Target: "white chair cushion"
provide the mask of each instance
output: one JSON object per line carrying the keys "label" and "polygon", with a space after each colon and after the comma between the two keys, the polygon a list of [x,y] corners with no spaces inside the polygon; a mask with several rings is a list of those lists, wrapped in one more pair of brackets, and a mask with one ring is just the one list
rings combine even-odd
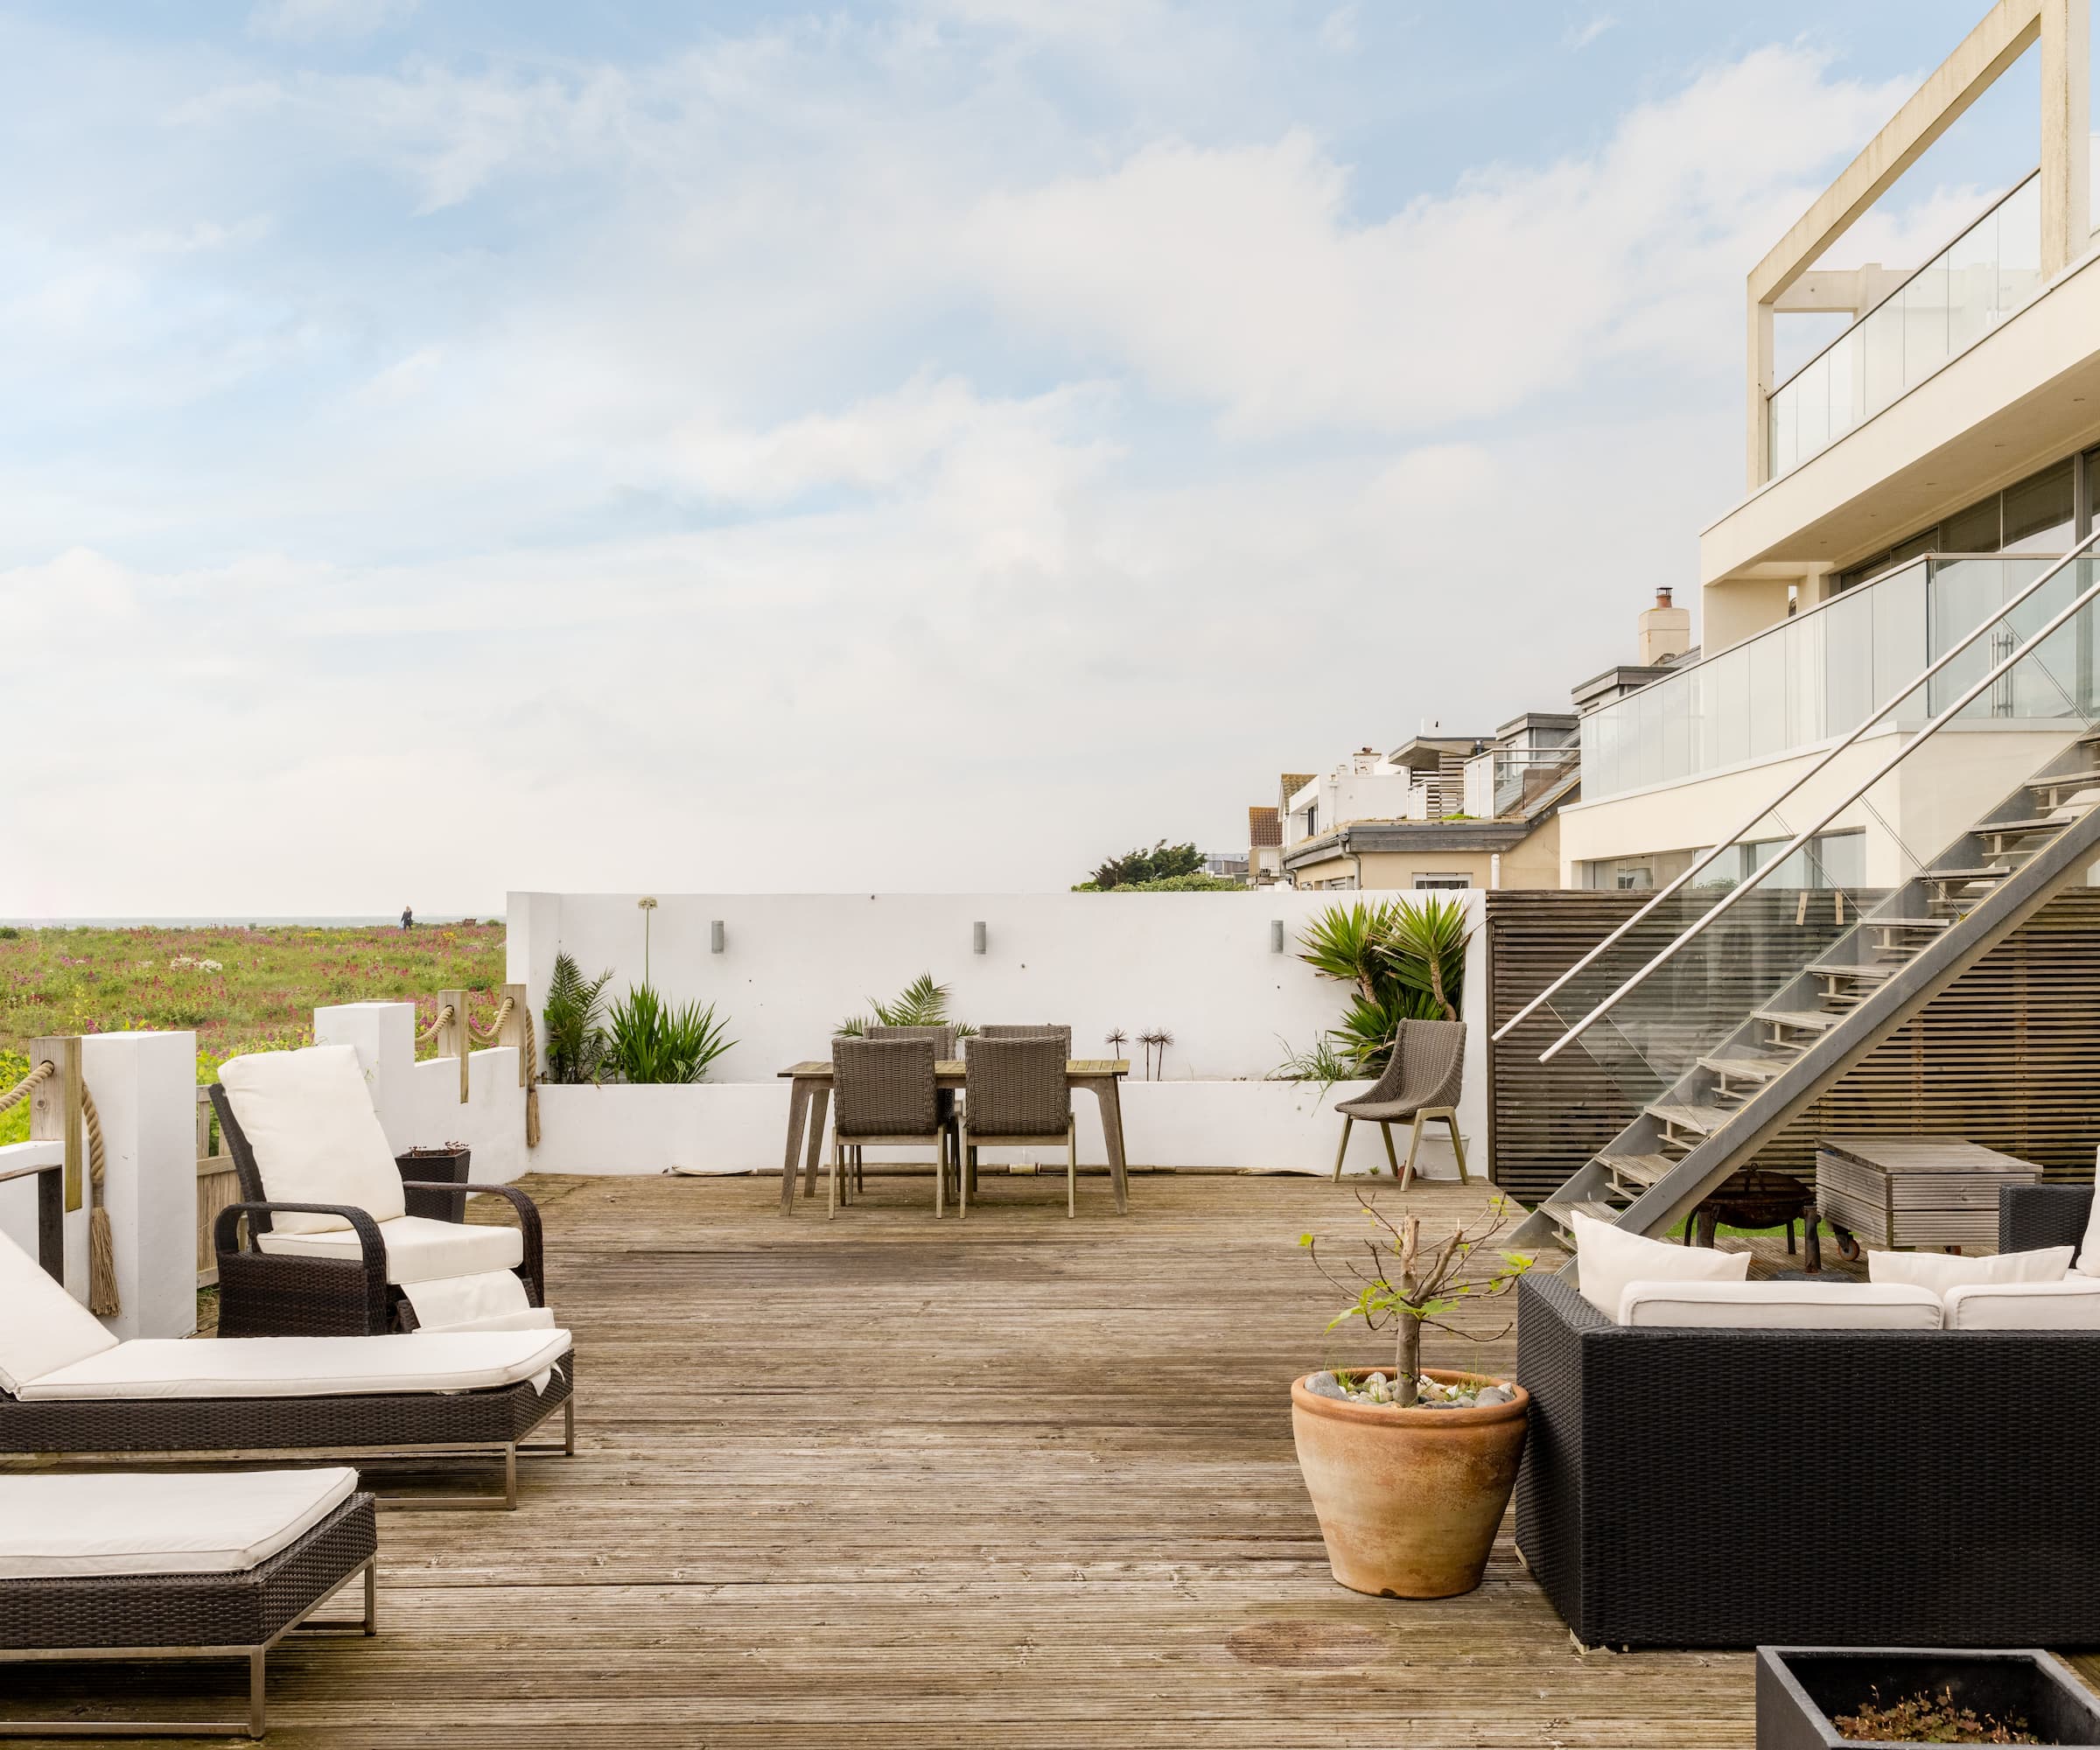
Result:
{"label": "white chair cushion", "polygon": [[504,1386],[533,1378],[549,1369],[571,1347],[569,1332],[541,1331],[220,1340],[133,1340],[26,1383],[19,1395],[25,1400],[286,1397],[460,1391]]}
{"label": "white chair cushion", "polygon": [[1942,1326],[1941,1298],[1927,1288],[1906,1284],[1872,1285],[1852,1283],[1733,1282],[1711,1281],[1635,1281],[1626,1285],[1617,1322],[1634,1326],[1693,1326],[1726,1328],[1937,1330]]}
{"label": "white chair cushion", "polygon": [[25,1382],[116,1347],[118,1340],[32,1257],[4,1234],[0,1234],[0,1388],[18,1394]]}
{"label": "white chair cushion", "polygon": [[1968,1284],[1953,1288],[1945,1295],[1946,1323],[1949,1329],[2100,1329],[2100,1280],[2074,1275],[2062,1281]]}
{"label": "white chair cushion", "polygon": [[[378,1118],[354,1046],[336,1046],[242,1055],[228,1059],[219,1070],[234,1115],[252,1150],[268,1200],[342,1205],[361,1208],[381,1222],[403,1215],[405,1205],[400,1172]],[[289,1214],[272,1217],[276,1231],[312,1234],[347,1228],[340,1217]]]}
{"label": "white chair cushion", "polygon": [[0,1580],[103,1576],[246,1572],[296,1541],[337,1508],[355,1490],[359,1474],[347,1467],[274,1472],[0,1476]]}
{"label": "white chair cushion", "polygon": [[1872,1250],[1867,1256],[1869,1282],[1921,1285],[1942,1297],[1956,1287],[1985,1284],[2049,1283],[2062,1281],[2068,1270],[2074,1250],[2068,1246],[1975,1256]]}
{"label": "white chair cushion", "polygon": [[[517,1268],[523,1259],[522,1232],[508,1226],[475,1225],[402,1214],[378,1223],[386,1250],[387,1282],[403,1284]],[[346,1226],[330,1232],[280,1234],[273,1230],[258,1237],[259,1248],[266,1253],[357,1261],[362,1256],[355,1230]]]}
{"label": "white chair cushion", "polygon": [[[463,1328],[508,1329],[554,1326],[550,1309],[529,1307],[523,1282],[509,1270],[422,1282],[407,1286],[403,1292],[415,1312],[419,1333],[430,1333]],[[530,1312],[542,1315],[535,1319],[514,1320],[514,1315]],[[500,1319],[509,1322],[492,1324],[484,1321]]]}
{"label": "white chair cushion", "polygon": [[1720,1280],[1740,1282],[1746,1278],[1751,1254],[1679,1245],[1623,1231],[1614,1226],[1577,1214],[1571,1217],[1577,1239],[1579,1292],[1605,1315],[1616,1320],[1625,1288],[1629,1282]]}

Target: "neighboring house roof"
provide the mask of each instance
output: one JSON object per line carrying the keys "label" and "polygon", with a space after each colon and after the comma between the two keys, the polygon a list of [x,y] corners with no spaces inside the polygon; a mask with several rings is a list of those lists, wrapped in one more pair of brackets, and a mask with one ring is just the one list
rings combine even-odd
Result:
{"label": "neighboring house roof", "polygon": [[1523,842],[1536,828],[1536,822],[1509,819],[1492,821],[1360,821],[1294,844],[1282,854],[1283,867],[1294,868],[1336,856],[1362,852],[1402,852],[1421,850],[1507,851]]}
{"label": "neighboring house roof", "polygon": [[1251,848],[1279,847],[1282,843],[1282,830],[1278,808],[1271,807],[1249,806],[1249,842]]}
{"label": "neighboring house roof", "polygon": [[1290,798],[1299,790],[1314,781],[1317,774],[1304,774],[1285,772],[1279,776],[1279,804],[1287,808]]}

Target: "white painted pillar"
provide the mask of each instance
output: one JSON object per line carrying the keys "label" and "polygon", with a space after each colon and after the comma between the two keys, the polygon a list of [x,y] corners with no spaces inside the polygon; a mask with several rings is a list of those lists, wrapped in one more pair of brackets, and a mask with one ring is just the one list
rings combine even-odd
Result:
{"label": "white painted pillar", "polygon": [[412,1002],[374,1001],[317,1007],[314,1012],[316,1044],[354,1046],[389,1148],[399,1153],[426,1139],[416,1137],[416,1105],[411,1079],[415,1072],[416,1009]]}
{"label": "white painted pillar", "polygon": [[[86,1034],[81,1046],[82,1077],[95,1102],[107,1156],[103,1201],[110,1218],[121,1312],[107,1323],[119,1339],[186,1337],[195,1330],[196,1251],[195,1036],[190,1032]],[[69,1231],[69,1280],[77,1244]],[[75,1287],[84,1292],[84,1246],[79,1247],[83,1278]]]}

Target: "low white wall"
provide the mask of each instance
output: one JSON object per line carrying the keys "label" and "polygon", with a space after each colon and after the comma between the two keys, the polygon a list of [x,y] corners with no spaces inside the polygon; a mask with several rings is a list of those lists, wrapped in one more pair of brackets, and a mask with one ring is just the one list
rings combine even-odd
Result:
{"label": "low white wall", "polygon": [[513,1046],[473,1051],[469,1057],[469,1098],[461,1102],[458,1059],[415,1060],[416,1010],[410,1002],[370,1002],[320,1007],[314,1010],[316,1043],[354,1045],[390,1146],[397,1154],[411,1147],[464,1143],[472,1150],[472,1177],[476,1182],[508,1182],[528,1170],[523,1130],[524,1091],[519,1085],[518,1051]]}
{"label": "low white wall", "polygon": [[[695,1172],[729,1173],[777,1170],[782,1164],[789,1103],[788,1085],[777,1082],[643,1087],[542,1087],[541,1138],[529,1163],[535,1171],[570,1173]],[[1133,1166],[1246,1168],[1312,1172],[1331,1172],[1342,1125],[1334,1104],[1365,1091],[1367,1082],[1340,1083],[1323,1099],[1311,1084],[1181,1081],[1127,1083],[1122,1096],[1127,1159]],[[1074,1096],[1081,1164],[1100,1166],[1107,1158],[1095,1099],[1082,1091]],[[1351,1173],[1382,1168],[1386,1156],[1375,1127],[1356,1126],[1345,1166]],[[1418,1167],[1433,1176],[1455,1176],[1455,1166],[1441,1124],[1425,1140]],[[1062,1161],[1061,1148],[985,1150],[982,1159]],[[1487,1163],[1478,1134],[1461,1121],[1471,1167],[1485,1174]],[[871,1149],[869,1158],[931,1161],[928,1150]],[[1396,1133],[1396,1147],[1406,1148],[1404,1130]]]}
{"label": "low white wall", "polygon": [[[1240,894],[661,895],[649,923],[648,974],[668,999],[714,1001],[738,1044],[716,1063],[703,1089],[541,1089],[542,1142],[528,1165],[539,1171],[747,1171],[780,1164],[788,1096],[775,1072],[795,1060],[826,1054],[835,1025],[926,972],[952,988],[951,1013],[974,1022],[1069,1022],[1076,1055],[1108,1054],[1107,1032],[1120,1026],[1137,1073],[1124,1088],[1126,1135],[1133,1164],[1300,1169],[1330,1163],[1338,1120],[1322,1113],[1318,1144],[1292,1103],[1315,1092],[1263,1080],[1288,1051],[1305,1048],[1340,1018],[1348,992],[1297,958],[1297,938],[1311,920],[1354,895],[1267,890]],[[511,893],[508,906],[508,980],[525,984],[538,1014],[557,950],[572,954],[587,975],[610,968],[615,994],[642,977],[643,919],[636,894]],[[1460,1123],[1468,1139],[1485,1137],[1484,953],[1469,954],[1464,1012],[1470,1019]],[[1145,1082],[1138,1033],[1163,1026],[1173,1034],[1161,1081]],[[1103,1159],[1091,1097],[1080,1095],[1082,1159]],[[1477,928],[1482,896],[1464,891],[1442,895],[1462,904]],[[973,925],[985,925],[986,953],[973,952]],[[714,920],[724,924],[724,952],[710,946]],[[1280,920],[1284,948],[1271,946]]]}

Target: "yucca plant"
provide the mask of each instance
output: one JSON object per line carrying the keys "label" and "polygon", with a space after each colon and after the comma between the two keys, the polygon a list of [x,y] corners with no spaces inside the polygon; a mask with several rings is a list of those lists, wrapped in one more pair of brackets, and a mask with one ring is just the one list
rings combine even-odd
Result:
{"label": "yucca plant", "polygon": [[556,957],[543,1013],[547,1081],[559,1084],[577,1084],[598,1082],[604,1069],[606,1048],[603,991],[612,975],[609,969],[593,979],[584,978],[573,957],[562,951]]}
{"label": "yucca plant", "polygon": [[1469,935],[1462,905],[1431,895],[1419,902],[1400,900],[1335,906],[1307,926],[1299,937],[1300,958],[1320,975],[1353,985],[1354,993],[1340,1025],[1325,1035],[1335,1054],[1348,1064],[1354,1075],[1374,1076],[1383,1072],[1401,1022],[1411,1018],[1457,1019],[1463,987],[1465,955]]}
{"label": "yucca plant", "polygon": [[612,1006],[607,1024],[606,1066],[620,1080],[631,1083],[689,1083],[701,1082],[709,1065],[737,1043],[725,1036],[725,1020],[717,1018],[714,1004],[690,1004],[674,1008],[647,983],[634,987]]}
{"label": "yucca plant", "polygon": [[1464,907],[1457,902],[1431,896],[1417,903],[1398,903],[1378,950],[1397,984],[1417,999],[1411,1018],[1457,1019],[1463,985],[1466,947],[1470,936]]}
{"label": "yucca plant", "polygon": [[[872,998],[868,1001],[873,1018],[850,1017],[834,1030],[838,1037],[863,1038],[871,1024],[889,1026],[938,1026],[950,1025],[948,1006],[951,993],[949,986],[935,984],[929,971],[914,979],[896,998],[887,1004]],[[977,1030],[968,1023],[955,1022],[957,1037],[974,1037]]]}

